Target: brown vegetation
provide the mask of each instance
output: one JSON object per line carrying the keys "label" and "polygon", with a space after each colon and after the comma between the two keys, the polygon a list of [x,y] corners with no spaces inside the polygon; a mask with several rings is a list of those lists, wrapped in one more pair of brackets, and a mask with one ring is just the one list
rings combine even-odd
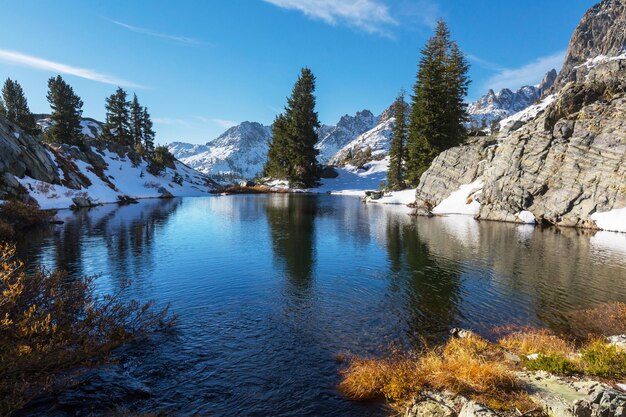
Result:
{"label": "brown vegetation", "polygon": [[31,227],[49,223],[56,212],[43,210],[32,204],[23,203],[18,201],[9,200],[0,204],[0,241],[5,241],[12,238],[16,231],[22,230]]}
{"label": "brown vegetation", "polygon": [[596,336],[608,336],[626,333],[626,303],[615,302],[602,304],[594,308],[578,310],[570,313],[568,317],[573,333],[584,338],[589,335]]}
{"label": "brown vegetation", "polygon": [[90,278],[77,279],[71,278],[63,271],[48,272],[41,269],[31,274],[26,272],[22,263],[14,258],[16,249],[8,245],[2,245],[0,251],[0,354],[0,415],[5,415],[21,407],[31,399],[64,382],[58,378],[62,372],[69,378],[68,373],[77,367],[96,364],[104,360],[106,354],[123,343],[172,323],[172,319],[168,317],[167,309],[156,311],[151,303],[141,304],[137,301],[125,302],[120,298],[125,286],[115,295],[97,296],[94,291],[94,280]]}

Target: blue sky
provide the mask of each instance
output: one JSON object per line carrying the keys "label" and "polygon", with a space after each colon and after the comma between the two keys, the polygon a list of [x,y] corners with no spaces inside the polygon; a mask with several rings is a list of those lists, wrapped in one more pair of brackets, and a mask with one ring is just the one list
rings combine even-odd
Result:
{"label": "blue sky", "polygon": [[333,124],[344,114],[352,114],[367,107],[377,115],[390,104],[401,88],[410,89],[414,81],[420,49],[431,34],[433,25],[441,15],[448,23],[453,36],[470,59],[472,84],[469,99],[475,99],[488,89],[513,88],[539,81],[546,71],[561,64],[572,32],[586,10],[596,2],[591,0],[537,0],[515,1],[487,0],[324,0],[89,1],[0,0],[0,77],[17,79],[25,90],[32,112],[49,112],[46,98],[47,78],[60,72],[84,101],[84,115],[102,120],[104,116],[104,100],[118,85],[137,93],[142,103],[148,106],[155,121],[158,142],[165,143],[176,140],[203,143],[214,138],[234,123],[249,120],[270,124],[282,107],[301,67],[309,66],[317,77],[318,112],[322,123]]}

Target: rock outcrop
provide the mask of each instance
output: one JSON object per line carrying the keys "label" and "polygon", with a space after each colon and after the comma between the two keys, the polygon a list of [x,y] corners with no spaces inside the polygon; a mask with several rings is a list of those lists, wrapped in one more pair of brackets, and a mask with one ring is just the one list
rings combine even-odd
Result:
{"label": "rock outcrop", "polygon": [[[546,97],[543,102],[525,110],[522,114],[511,117],[507,126],[498,137],[481,139],[446,151],[439,155],[421,178],[416,195],[417,204],[421,209],[434,207],[463,185],[481,179],[483,186],[482,193],[477,197],[480,203],[479,218],[484,219],[527,223],[532,216],[539,221],[557,225],[595,228],[596,224],[592,218],[594,214],[626,207],[626,56],[594,61],[594,66],[586,67],[585,75],[565,84],[553,95]],[[602,26],[606,16],[626,15],[623,1],[605,0],[588,12],[574,35],[568,56],[569,62],[584,62],[594,59],[594,54],[619,50],[615,45],[624,40],[624,32],[618,33]],[[582,38],[580,33],[587,33],[586,27],[607,29],[596,33],[598,37]],[[566,65],[556,80],[571,80],[571,65]],[[595,16],[602,21],[597,24],[592,21]],[[610,46],[601,48],[601,42],[605,42]]]}

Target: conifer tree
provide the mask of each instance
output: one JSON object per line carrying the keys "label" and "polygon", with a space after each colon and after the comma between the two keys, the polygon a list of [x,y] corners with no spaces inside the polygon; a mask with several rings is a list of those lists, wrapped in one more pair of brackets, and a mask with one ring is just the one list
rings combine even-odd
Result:
{"label": "conifer tree", "polygon": [[127,99],[127,93],[119,86],[115,93],[110,96],[106,99],[106,122],[103,128],[103,135],[104,140],[118,143],[122,145],[130,146],[134,145],[131,133],[130,120],[130,104]]}
{"label": "conifer tree", "polygon": [[314,145],[317,141],[317,129],[319,125],[318,115],[315,111],[315,77],[309,68],[303,68],[293,88],[291,95],[288,99],[284,114],[276,118],[274,137],[268,153],[267,172],[273,172],[277,178],[287,179],[293,184],[304,187],[313,186],[319,179],[319,167],[316,159],[318,152]]}
{"label": "conifer tree", "polygon": [[144,110],[140,105],[136,94],[134,94],[133,99],[130,105],[130,130],[132,139],[132,143],[135,148],[143,146],[143,138]]}
{"label": "conifer tree", "polygon": [[155,132],[153,129],[153,124],[147,107],[144,107],[142,112],[141,121],[141,126],[143,145],[145,150],[149,155],[153,153],[155,149],[154,143],[155,137]]}
{"label": "conifer tree", "polygon": [[272,127],[272,140],[269,146],[268,155],[264,168],[263,175],[274,178],[285,179],[289,177],[291,168],[289,159],[288,124],[285,116],[281,113],[276,118]]}
{"label": "conifer tree", "polygon": [[1,112],[7,117],[7,119],[17,124],[28,133],[33,135],[39,133],[39,131],[35,119],[28,106],[27,100],[20,84],[16,81],[7,78],[2,89],[2,98],[0,101],[0,110],[5,109]]}
{"label": "conifer tree", "polygon": [[59,74],[57,77],[50,78],[48,82],[48,88],[47,99],[50,104],[52,111],[51,117],[52,123],[44,135],[44,139],[51,142],[71,144],[79,146],[83,144],[83,136],[81,132],[81,121],[83,101],[75,94],[71,86],[66,83]]}
{"label": "conifer tree", "polygon": [[421,175],[440,152],[461,143],[467,137],[463,123],[468,119],[464,98],[467,93],[469,82],[467,75],[469,65],[455,42],[450,39],[450,33],[444,21],[440,19],[433,37],[429,39],[422,51],[415,85],[413,90],[407,147],[406,178],[411,185],[417,185]]}
{"label": "conifer tree", "polygon": [[399,190],[404,188],[404,183],[403,162],[405,158],[405,154],[404,143],[406,138],[407,130],[405,115],[405,111],[404,90],[399,95],[394,103],[394,110],[395,123],[393,128],[390,148],[387,185],[390,190]]}

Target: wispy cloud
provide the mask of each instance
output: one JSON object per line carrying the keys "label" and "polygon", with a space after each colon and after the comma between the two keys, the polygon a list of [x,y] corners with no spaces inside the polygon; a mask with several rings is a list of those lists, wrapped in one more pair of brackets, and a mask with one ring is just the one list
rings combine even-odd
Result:
{"label": "wispy cloud", "polygon": [[144,86],[119,78],[98,72],[94,70],[76,67],[21,53],[8,50],[0,49],[0,61],[12,63],[32,68],[58,73],[71,75],[90,80],[107,84],[133,88],[145,88]]}
{"label": "wispy cloud", "polygon": [[194,116],[196,119],[201,121],[205,123],[208,123],[215,124],[223,128],[229,128],[237,125],[238,123],[234,121],[216,118],[211,118],[203,116]]}
{"label": "wispy cloud", "polygon": [[190,124],[188,121],[181,119],[165,117],[155,117],[152,119],[156,124],[169,125],[175,125],[188,127]]}
{"label": "wispy cloud", "polygon": [[489,70],[498,71],[503,71],[507,69],[498,64],[484,59],[473,54],[467,53],[466,55],[469,60],[479,65],[479,66]]}
{"label": "wispy cloud", "polygon": [[366,32],[386,36],[390,36],[390,28],[398,25],[398,21],[391,16],[389,9],[385,4],[378,0],[263,0],[269,3],[282,8],[299,11],[313,19],[320,20],[331,25],[335,25],[344,24]]}
{"label": "wispy cloud", "polygon": [[532,62],[518,68],[510,69],[508,68],[502,69],[483,83],[484,90],[491,89],[496,91],[503,88],[516,89],[524,85],[531,85],[539,83],[546,72],[554,68],[558,71],[562,66],[566,51],[561,51],[548,56],[538,58]]}
{"label": "wispy cloud", "polygon": [[117,20],[109,19],[105,19],[114,24],[136,33],[164,39],[175,42],[183,44],[194,45],[206,45],[207,43],[197,39],[190,37],[169,34],[153,30],[132,25]]}

